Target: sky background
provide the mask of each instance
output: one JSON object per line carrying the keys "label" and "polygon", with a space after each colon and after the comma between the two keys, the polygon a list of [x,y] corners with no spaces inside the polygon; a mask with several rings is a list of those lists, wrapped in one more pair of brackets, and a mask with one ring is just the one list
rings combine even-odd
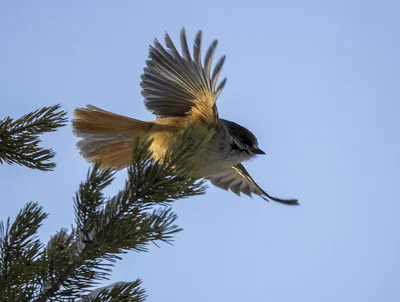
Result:
{"label": "sky background", "polygon": [[[257,135],[261,147],[267,154],[245,165],[258,183],[272,195],[299,198],[301,207],[291,207],[235,195],[210,186],[206,195],[174,202],[173,209],[179,215],[178,224],[185,230],[178,234],[174,245],[151,246],[149,253],[129,253],[114,269],[111,282],[141,278],[149,296],[147,301],[195,302],[206,301],[271,301],[278,302],[301,301],[400,301],[400,193],[400,22],[398,1],[284,1],[170,1],[0,1],[0,117],[17,117],[41,107],[58,103],[71,114],[74,108],[89,104],[144,120],[153,118],[143,105],[139,84],[149,46],[155,37],[162,40],[165,30],[177,41],[181,27],[185,25],[191,44],[197,29],[203,29],[204,47],[216,38],[220,41],[216,54],[228,56],[221,76],[228,76],[228,82],[218,102],[220,116],[244,125]],[[21,167],[4,165],[0,167],[1,220],[12,217],[30,200],[38,201],[50,215],[41,229],[40,237],[46,240],[60,227],[69,227],[74,218],[72,197],[89,166],[80,156],[75,147],[76,140],[69,126],[43,137],[44,145],[54,148],[58,165],[54,172],[45,173]],[[112,194],[122,188],[126,172],[122,171],[107,193]]]}

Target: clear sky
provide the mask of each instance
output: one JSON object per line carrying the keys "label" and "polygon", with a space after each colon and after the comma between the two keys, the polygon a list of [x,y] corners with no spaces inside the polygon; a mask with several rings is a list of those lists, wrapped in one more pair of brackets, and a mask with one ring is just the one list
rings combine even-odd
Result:
{"label": "clear sky", "polygon": [[[228,77],[227,85],[218,101],[220,116],[237,122],[249,128],[258,136],[260,147],[268,154],[246,164],[250,174],[272,195],[299,198],[301,206],[292,208],[254,198],[240,197],[210,186],[205,196],[177,201],[172,207],[179,215],[178,224],[185,230],[177,235],[174,246],[151,247],[148,254],[129,253],[114,269],[111,281],[142,279],[149,296],[148,301],[194,302],[207,301],[271,301],[278,302],[301,301],[400,301],[400,192],[400,36],[399,1],[310,1],[195,1],[0,1],[0,88],[1,116],[17,117],[42,106],[60,103],[71,114],[74,108],[88,103],[141,119],[152,119],[142,104],[139,82],[149,46],[155,37],[162,39],[166,29],[176,41],[181,27],[185,25],[191,43],[198,28],[203,30],[205,44],[219,38],[218,55],[228,55],[222,75]],[[76,140],[69,126],[44,137],[44,145],[55,148],[58,166],[54,172],[45,173],[16,166],[0,166],[1,211],[0,219],[15,215],[28,200],[39,201],[50,214],[39,234],[44,240],[63,226],[68,227],[73,220],[73,195],[89,166],[79,155],[75,147]],[[122,172],[108,193],[112,194],[122,187],[126,172]]]}

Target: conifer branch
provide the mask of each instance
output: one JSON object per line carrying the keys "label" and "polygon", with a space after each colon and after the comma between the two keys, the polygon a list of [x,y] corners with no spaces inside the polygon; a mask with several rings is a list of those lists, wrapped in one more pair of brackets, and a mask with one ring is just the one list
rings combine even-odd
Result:
{"label": "conifer branch", "polygon": [[[176,224],[177,215],[173,213],[167,204],[178,199],[203,194],[205,190],[204,181],[198,177],[199,168],[196,164],[196,155],[213,134],[201,127],[194,126],[188,128],[175,143],[163,161],[155,162],[149,149],[151,141],[139,139],[135,142],[132,165],[128,170],[128,176],[124,188],[111,198],[104,197],[103,190],[114,181],[114,171],[100,169],[99,163],[89,170],[86,181],[81,184],[74,198],[75,214],[75,224],[70,231],[64,228],[51,237],[45,248],[36,235],[38,229],[47,215],[38,204],[30,202],[20,212],[13,223],[0,224],[0,301],[74,301],[79,298],[83,301],[143,301],[146,296],[144,289],[140,288],[141,280],[110,285],[90,292],[91,288],[110,277],[111,269],[122,254],[131,251],[141,252],[146,251],[151,243],[157,245],[161,242],[172,243],[174,235],[181,230]],[[43,126],[38,126],[37,130],[43,130]]]}
{"label": "conifer branch", "polygon": [[6,225],[0,222],[0,284],[1,298],[8,297],[9,301],[26,301],[26,297],[32,297],[38,289],[37,281],[40,275],[40,270],[42,266],[40,257],[43,245],[39,240],[36,234],[44,219],[48,216],[37,203],[29,202],[19,213],[11,225],[8,218]]}
{"label": "conifer branch", "polygon": [[[136,140],[133,153],[133,164],[128,170],[128,178],[123,189],[111,198],[105,198],[101,191],[114,180],[114,172],[110,170],[100,170],[98,163],[89,171],[86,182],[82,183],[75,197],[75,217],[76,225],[69,235],[64,229],[50,240],[43,262],[47,263],[47,276],[53,276],[42,281],[44,288],[36,301],[44,301],[55,299],[69,299],[84,296],[92,286],[109,277],[112,267],[116,261],[121,259],[120,255],[129,251],[146,252],[150,243],[157,244],[161,241],[171,243],[175,234],[181,230],[175,223],[178,216],[165,206],[154,208],[155,205],[163,205],[178,199],[203,194],[205,190],[204,181],[197,176],[198,168],[195,164],[195,156],[212,135],[202,128],[193,126],[187,129],[162,162],[155,162],[149,150],[151,141]],[[139,283],[135,286],[137,294],[131,296],[131,301],[142,301],[145,294],[144,290],[138,288]],[[116,298],[122,292],[116,290],[105,293],[110,297]]]}
{"label": "conifer branch", "polygon": [[20,118],[15,120],[9,117],[0,120],[0,165],[4,162],[8,164],[16,164],[25,166],[32,169],[36,169],[44,171],[50,171],[57,165],[50,161],[55,155],[54,150],[44,148],[39,145],[41,141],[39,135],[46,132],[50,132],[54,131],[60,127],[65,126],[67,121],[66,112],[59,109],[62,107],[58,104],[56,105],[42,108],[25,115]]}
{"label": "conifer branch", "polygon": [[92,292],[87,296],[78,302],[108,302],[115,301],[138,302],[143,302],[146,297],[145,291],[140,288],[141,280],[137,280],[133,282],[118,282],[105,287],[100,288]]}

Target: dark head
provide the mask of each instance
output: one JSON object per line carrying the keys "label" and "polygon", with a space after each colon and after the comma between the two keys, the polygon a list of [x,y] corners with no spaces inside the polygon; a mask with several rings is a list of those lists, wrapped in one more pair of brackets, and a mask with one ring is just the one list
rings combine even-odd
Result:
{"label": "dark head", "polygon": [[227,130],[233,139],[232,142],[232,149],[242,153],[250,157],[259,154],[265,154],[265,152],[259,149],[257,140],[253,133],[252,134],[249,130],[242,126],[233,122],[221,119],[220,120]]}

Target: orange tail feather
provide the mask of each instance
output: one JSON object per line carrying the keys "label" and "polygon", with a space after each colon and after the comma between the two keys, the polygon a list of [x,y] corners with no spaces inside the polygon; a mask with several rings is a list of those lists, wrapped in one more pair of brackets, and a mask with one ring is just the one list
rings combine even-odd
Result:
{"label": "orange tail feather", "polygon": [[109,112],[90,105],[85,108],[79,108],[74,111],[74,118],[72,121],[73,133],[82,139],[76,144],[82,156],[87,160],[91,162],[96,162],[100,161],[101,168],[108,168],[121,169],[131,164],[133,143],[135,138],[140,135],[146,135],[153,126],[153,122],[146,122]]}

